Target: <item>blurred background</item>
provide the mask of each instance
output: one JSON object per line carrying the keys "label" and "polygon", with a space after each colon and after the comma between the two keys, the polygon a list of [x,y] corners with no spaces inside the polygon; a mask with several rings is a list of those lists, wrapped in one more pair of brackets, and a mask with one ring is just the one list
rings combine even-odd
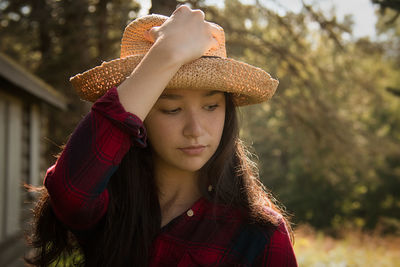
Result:
{"label": "blurred background", "polygon": [[400,0],[313,1],[309,0],[252,0],[200,1],[142,0],[0,0],[0,266],[22,266],[21,256],[27,251],[22,238],[31,215],[29,210],[34,196],[24,190],[22,184],[41,185],[46,169],[55,162],[55,157],[79,121],[89,110],[90,104],[80,100],[69,83],[69,77],[119,56],[121,36],[127,23],[140,16],[151,13],[170,15],[178,4],[186,3],[205,12],[206,20],[216,22],[225,29],[228,56],[262,68],[281,81],[277,92],[271,101],[257,106],[241,108],[241,135],[256,156],[262,181],[291,216],[295,233],[295,248],[300,266],[400,266]]}

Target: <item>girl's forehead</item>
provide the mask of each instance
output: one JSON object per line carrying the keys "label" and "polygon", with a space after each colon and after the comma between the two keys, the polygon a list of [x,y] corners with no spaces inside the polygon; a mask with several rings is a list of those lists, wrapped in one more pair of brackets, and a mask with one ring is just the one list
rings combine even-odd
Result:
{"label": "girl's forehead", "polygon": [[160,99],[175,99],[192,98],[209,97],[215,95],[223,95],[224,93],[225,92],[214,90],[200,90],[180,89],[165,89],[162,94],[161,93]]}

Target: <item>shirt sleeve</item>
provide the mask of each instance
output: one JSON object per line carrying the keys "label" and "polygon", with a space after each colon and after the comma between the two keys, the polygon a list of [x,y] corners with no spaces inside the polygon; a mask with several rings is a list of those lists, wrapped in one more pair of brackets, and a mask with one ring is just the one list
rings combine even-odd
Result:
{"label": "shirt sleeve", "polygon": [[142,121],[136,116],[124,110],[119,100],[115,86],[94,103],[90,111],[80,122],[72,134],[56,163],[47,170],[44,182],[50,196],[51,204],[54,212],[61,221],[72,229],[88,229],[99,221],[104,215],[108,207],[109,197],[106,187],[109,180],[132,145],[142,147],[146,147],[146,133]]}
{"label": "shirt sleeve", "polygon": [[297,261],[295,255],[292,244],[290,240],[289,234],[285,223],[282,221],[275,231],[274,230],[270,243],[266,247],[261,258],[259,263],[254,266],[273,267],[298,267]]}

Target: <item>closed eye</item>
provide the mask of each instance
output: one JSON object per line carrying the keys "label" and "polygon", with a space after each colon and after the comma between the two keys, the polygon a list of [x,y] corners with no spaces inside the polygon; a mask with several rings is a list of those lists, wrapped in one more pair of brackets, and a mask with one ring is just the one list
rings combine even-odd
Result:
{"label": "closed eye", "polygon": [[219,104],[214,104],[216,105],[209,105],[205,106],[205,109],[208,111],[213,111],[219,107]]}
{"label": "closed eye", "polygon": [[162,109],[162,111],[161,109],[162,113],[167,114],[176,114],[182,109],[180,108],[175,108],[177,109],[173,109],[167,110],[169,109]]}

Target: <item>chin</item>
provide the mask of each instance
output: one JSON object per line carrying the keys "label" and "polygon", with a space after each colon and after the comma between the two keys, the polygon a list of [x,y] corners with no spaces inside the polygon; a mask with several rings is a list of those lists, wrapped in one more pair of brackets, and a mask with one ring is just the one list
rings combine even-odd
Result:
{"label": "chin", "polygon": [[189,160],[186,160],[178,162],[175,164],[174,165],[179,169],[189,172],[196,172],[200,170],[206,163],[207,161],[203,159],[193,159]]}
{"label": "chin", "polygon": [[180,166],[176,166],[180,169],[184,171],[191,172],[196,172],[200,170],[204,165],[205,164],[187,164],[189,165]]}

